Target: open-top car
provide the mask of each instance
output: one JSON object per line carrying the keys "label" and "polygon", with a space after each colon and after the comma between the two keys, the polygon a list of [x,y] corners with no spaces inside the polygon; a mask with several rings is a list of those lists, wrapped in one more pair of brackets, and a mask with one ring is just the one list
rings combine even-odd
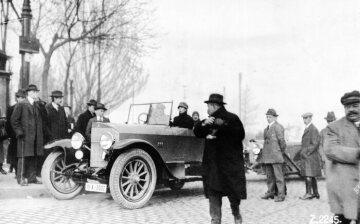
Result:
{"label": "open-top car", "polygon": [[161,102],[163,103],[131,104],[126,124],[104,123],[97,122],[93,123],[91,131],[91,139],[86,139],[79,133],[75,133],[71,139],[64,139],[55,141],[46,145],[45,149],[50,151],[44,163],[42,170],[43,183],[54,197],[60,199],[70,199],[78,195],[82,190],[100,192],[110,192],[115,201],[123,207],[130,209],[140,208],[149,201],[157,185],[164,185],[174,189],[181,189],[185,182],[199,180],[201,179],[201,162],[204,145],[204,140],[195,137],[192,130],[169,126],[172,110],[172,102]]}

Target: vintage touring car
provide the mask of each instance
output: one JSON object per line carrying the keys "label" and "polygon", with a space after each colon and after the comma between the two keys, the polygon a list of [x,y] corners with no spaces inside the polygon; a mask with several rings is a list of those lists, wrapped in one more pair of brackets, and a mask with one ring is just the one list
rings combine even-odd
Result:
{"label": "vintage touring car", "polygon": [[87,139],[79,133],[75,133],[71,139],[58,140],[48,144],[44,147],[49,153],[44,163],[42,170],[43,183],[52,195],[58,199],[71,199],[85,190],[105,193],[109,191],[114,199],[123,207],[130,209],[140,208],[148,202],[157,186],[164,185],[174,189],[181,189],[185,182],[200,180],[201,162],[204,145],[204,140],[196,138],[193,134],[192,130],[169,126],[172,110],[172,102],[161,102],[163,103],[134,104],[130,106],[128,121],[124,124],[94,122],[91,131],[91,139]]}

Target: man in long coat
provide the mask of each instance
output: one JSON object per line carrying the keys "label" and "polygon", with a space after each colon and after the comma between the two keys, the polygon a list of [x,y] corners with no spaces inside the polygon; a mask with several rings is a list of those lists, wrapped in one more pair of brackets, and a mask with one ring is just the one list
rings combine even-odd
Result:
{"label": "man in long coat", "polygon": [[61,91],[56,90],[51,93],[51,96],[52,102],[47,104],[45,107],[46,108],[49,124],[50,136],[50,140],[63,139],[67,137],[68,122],[67,121],[66,115],[64,109],[61,105],[63,97],[63,95]]}
{"label": "man in long coat", "polygon": [[[327,134],[327,130],[328,130],[325,126],[320,132],[320,138],[319,151],[321,159],[322,166],[323,172],[324,170],[324,175],[326,175],[326,169],[325,165],[330,163],[326,163],[327,158],[326,157],[324,151],[324,140]],[[324,119],[326,120],[327,124],[329,124],[335,121],[336,121],[336,117],[334,112],[333,111],[329,111],[331,112],[328,112],[326,117]]]}
{"label": "man in long coat", "polygon": [[[12,170],[15,170],[15,174],[16,174],[17,166],[17,143],[16,134],[13,129],[11,125],[11,117],[13,112],[16,105],[15,103],[12,107],[11,105],[7,110],[6,117],[6,126],[5,126],[7,134],[10,139],[10,143],[8,147],[8,155],[7,160],[10,165],[10,167],[9,171],[12,172]],[[18,103],[26,99],[26,91],[22,89],[20,89],[16,92],[15,97],[16,103]]]}
{"label": "man in long coat", "polygon": [[359,219],[360,208],[359,203],[360,199],[359,168],[360,146],[360,91],[354,91],[345,94],[341,99],[341,102],[344,106],[346,116],[328,125],[327,130],[327,134],[325,138],[324,151],[328,160],[325,161],[330,164],[326,164],[326,176],[328,195],[331,212],[335,213],[334,220],[338,220],[340,221],[335,223],[348,223],[355,224]]}
{"label": "man in long coat", "polygon": [[[306,194],[299,199],[306,200],[314,198],[319,198],[320,196],[318,192],[317,183],[316,177],[321,177],[321,160],[320,155],[318,149],[319,149],[320,137],[318,129],[312,123],[312,119],[313,113],[306,113],[302,115],[306,127],[304,131],[302,138],[300,154],[300,159],[301,167],[300,166],[301,175],[305,178]],[[312,187],[312,193],[310,192]]]}
{"label": "man in long coat", "polygon": [[228,196],[233,215],[236,223],[241,223],[242,219],[240,213],[239,207],[241,199],[246,199],[246,184],[243,154],[243,148],[242,141],[245,136],[245,132],[242,123],[237,115],[229,112],[225,109],[222,95],[218,94],[211,94],[208,101],[206,101],[208,108],[208,113],[210,117],[198,123],[194,128],[194,134],[200,138],[205,138],[205,147],[203,157],[203,183],[205,196],[209,198],[210,208],[211,223],[221,223],[221,212],[222,196]]}
{"label": "man in long coat", "polygon": [[264,196],[260,197],[263,199],[275,198],[275,185],[278,191],[276,199],[273,201],[278,202],[285,201],[285,180],[283,170],[283,165],[284,161],[283,154],[286,148],[286,144],[284,136],[284,129],[282,125],[277,122],[278,115],[274,109],[269,109],[266,114],[266,117],[269,124],[267,128],[264,131],[264,145],[262,150],[260,159],[265,169],[266,174],[267,178],[267,185],[268,189]]}
{"label": "man in long coat", "polygon": [[39,90],[38,90],[36,85],[31,85],[26,89],[28,97],[25,100],[16,104],[14,111],[11,117],[11,124],[16,134],[18,146],[17,149],[18,165],[17,180],[20,185],[25,186],[29,183],[39,183],[36,177],[37,156],[42,156],[44,152],[43,147],[43,131],[42,120],[40,112],[38,108],[35,104]]}
{"label": "man in long coat", "polygon": [[87,104],[87,110],[81,114],[79,116],[76,123],[75,127],[74,132],[78,132],[84,136],[85,137],[86,132],[86,128],[88,123],[90,119],[96,116],[95,113],[95,107],[97,103],[96,100],[91,99]]}

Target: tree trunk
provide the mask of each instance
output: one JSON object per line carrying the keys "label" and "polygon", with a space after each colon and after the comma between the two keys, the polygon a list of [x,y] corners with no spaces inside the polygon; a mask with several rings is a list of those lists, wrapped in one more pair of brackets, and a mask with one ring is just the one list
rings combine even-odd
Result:
{"label": "tree trunk", "polygon": [[48,84],[49,75],[50,65],[51,58],[52,54],[48,53],[49,54],[43,55],[45,56],[45,60],[43,65],[42,80],[41,96],[44,101],[47,101],[47,96],[49,95]]}
{"label": "tree trunk", "polygon": [[64,105],[67,104],[67,105],[69,104],[68,101],[68,82],[70,74],[70,70],[71,66],[70,67],[70,62],[66,64],[67,68],[66,66],[66,74],[65,79],[63,84],[64,96]]}

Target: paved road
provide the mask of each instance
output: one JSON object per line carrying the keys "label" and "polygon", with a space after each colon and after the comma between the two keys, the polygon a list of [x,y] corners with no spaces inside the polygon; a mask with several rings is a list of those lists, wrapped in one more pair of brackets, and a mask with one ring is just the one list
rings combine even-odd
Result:
{"label": "paved road", "polygon": [[[202,193],[202,186],[201,182],[194,182],[192,183],[187,183],[183,189],[177,192],[166,189],[160,189],[155,192],[154,195],[146,207],[135,210],[128,210],[120,208],[112,199],[109,194],[87,194],[81,195],[72,200],[62,201],[47,197],[11,199],[3,199],[0,203],[0,223],[74,223],[120,223],[179,224],[210,223],[208,211],[208,202],[204,197]],[[256,178],[248,181],[248,199],[242,202],[241,206],[241,210],[244,220],[244,224],[258,224],[262,223],[269,224],[309,224],[312,215],[318,219],[321,215],[324,216],[330,215],[325,188],[325,180],[320,180],[319,185],[321,197],[319,200],[303,201],[297,198],[304,194],[304,183],[300,180],[289,180],[287,183],[288,191],[288,195],[285,202],[280,203],[276,203],[272,200],[262,200],[258,197],[265,192],[266,188],[264,179]],[[233,221],[228,200],[224,197],[223,202],[223,223],[233,223]]]}

